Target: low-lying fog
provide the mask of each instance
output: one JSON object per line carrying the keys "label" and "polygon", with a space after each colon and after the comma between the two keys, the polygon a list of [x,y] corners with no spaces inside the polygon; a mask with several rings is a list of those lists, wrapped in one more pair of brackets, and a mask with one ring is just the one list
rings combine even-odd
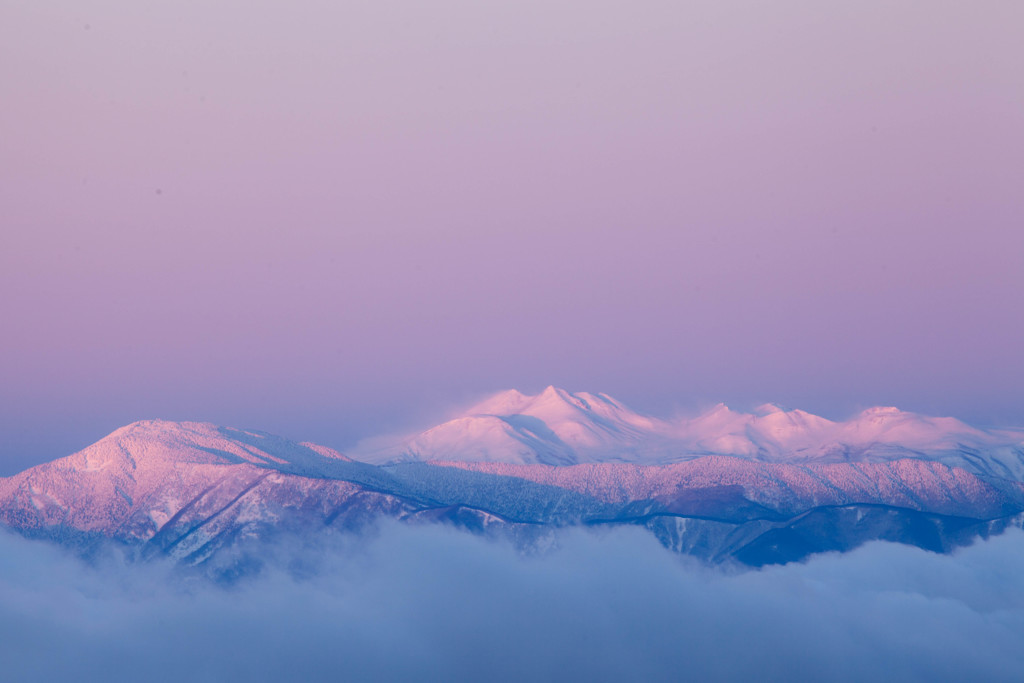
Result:
{"label": "low-lying fog", "polygon": [[1014,531],[946,556],[878,542],[848,554],[820,556],[806,563],[741,572],[707,568],[666,551],[645,530],[566,531],[552,549],[524,556],[508,544],[441,527],[412,527],[389,523],[365,537],[334,538],[326,547],[267,547],[268,568],[226,587],[158,563],[127,563],[114,552],[88,564],[49,545],[0,532],[0,670],[7,681],[101,681],[576,680],[1020,680],[1024,660],[1024,532]]}

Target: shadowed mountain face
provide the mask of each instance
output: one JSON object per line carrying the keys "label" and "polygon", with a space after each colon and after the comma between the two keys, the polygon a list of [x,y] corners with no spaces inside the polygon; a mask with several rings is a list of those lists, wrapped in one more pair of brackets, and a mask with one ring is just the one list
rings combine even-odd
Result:
{"label": "shadowed mountain face", "polygon": [[[561,466],[499,462],[403,462],[380,466],[354,461],[326,447],[289,441],[272,435],[205,424],[149,421],[128,425],[76,454],[0,480],[0,522],[26,535],[51,539],[87,550],[103,538],[123,543],[141,556],[170,556],[189,564],[217,564],[254,540],[293,535],[306,540],[331,530],[354,530],[384,516],[416,523],[449,523],[477,532],[511,537],[526,546],[548,540],[556,528],[572,525],[639,525],[649,529],[668,547],[715,562],[755,564],[796,560],[816,552],[850,549],[868,540],[887,539],[941,551],[1022,523],[1024,484],[922,458],[858,462],[768,462],[740,456],[695,456],[667,465],[603,462]],[[501,422],[551,444],[554,433],[570,455],[583,444],[609,444],[609,439],[636,438],[663,426],[632,414],[611,399],[582,394],[571,404],[555,391],[543,400],[505,393],[491,402],[488,408],[519,411]],[[598,414],[589,431],[581,429],[576,410]]]}

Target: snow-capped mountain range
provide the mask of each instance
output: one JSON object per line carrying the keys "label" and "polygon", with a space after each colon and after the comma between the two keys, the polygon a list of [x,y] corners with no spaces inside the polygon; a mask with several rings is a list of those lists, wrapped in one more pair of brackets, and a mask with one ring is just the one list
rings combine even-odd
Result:
{"label": "snow-capped mountain range", "polygon": [[130,424],[77,453],[0,480],[0,523],[28,536],[47,538],[85,550],[104,540],[122,543],[140,556],[171,556],[191,565],[237,565],[242,547],[257,539],[358,529],[383,516],[413,522],[442,522],[531,544],[548,537],[558,526],[631,524],[648,527],[666,546],[710,560],[756,564],[793,560],[823,550],[845,550],[871,539],[888,539],[941,551],[1024,522],[1024,439],[1020,430],[978,430],[951,418],[930,418],[886,408],[869,410],[843,423],[767,406],[752,414],[735,413],[722,406],[691,420],[661,420],[637,414],[608,396],[548,389],[535,397],[506,391],[478,404],[467,413],[389,449],[348,457],[327,447],[290,441],[273,435],[206,424],[151,420]]}
{"label": "snow-capped mountain range", "polygon": [[626,462],[651,465],[675,463],[709,455],[733,456],[762,462],[797,463],[886,462],[910,457],[927,459],[990,476],[1024,479],[1024,429],[980,430],[951,417],[928,417],[889,407],[869,408],[845,422],[836,422],[799,410],[785,410],[767,403],[752,413],[736,412],[721,404],[694,418],[666,420],[638,414],[606,394],[572,393],[550,386],[533,397],[514,390],[498,393],[453,419],[384,449],[353,451],[353,457],[378,464],[407,461],[449,461],[563,465],[604,462]]}

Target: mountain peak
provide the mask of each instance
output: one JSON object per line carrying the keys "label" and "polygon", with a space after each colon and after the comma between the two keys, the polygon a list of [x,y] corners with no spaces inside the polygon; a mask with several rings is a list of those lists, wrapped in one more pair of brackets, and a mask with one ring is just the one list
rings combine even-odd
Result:
{"label": "mountain peak", "polygon": [[534,404],[538,406],[560,407],[567,406],[582,410],[591,410],[591,405],[586,399],[587,394],[577,394],[571,393],[563,389],[552,386],[548,386],[545,390],[535,397]]}
{"label": "mountain peak", "polygon": [[202,422],[180,422],[153,419],[134,422],[118,429],[76,453],[55,462],[62,466],[85,471],[113,468],[128,471],[166,472],[178,466],[244,464],[294,471],[318,471],[331,468],[350,459],[331,448],[307,443],[296,443],[269,433],[224,427]]}
{"label": "mountain peak", "polygon": [[698,419],[713,418],[725,418],[731,416],[741,415],[729,408],[730,407],[721,401],[709,409],[701,413]]}
{"label": "mountain peak", "polygon": [[497,393],[477,404],[460,416],[389,447],[363,451],[355,456],[371,462],[393,462],[411,459],[422,460],[500,461],[522,463],[570,464],[609,457],[618,460],[628,457],[648,438],[664,430],[661,422],[634,412],[608,395],[583,392],[575,393],[550,385],[537,394],[528,395],[513,389]]}
{"label": "mountain peak", "polygon": [[591,410],[591,403],[604,403],[621,409],[621,404],[608,397],[584,393],[574,394],[549,384],[541,393],[533,395],[524,394],[514,389],[499,392],[472,407],[466,415],[484,415],[507,416],[525,414],[533,414],[539,411],[558,410],[568,407],[585,410]]}
{"label": "mountain peak", "polygon": [[865,416],[900,416],[910,414],[894,406],[875,406],[863,410],[861,414]]}
{"label": "mountain peak", "polygon": [[781,407],[773,403],[765,403],[754,409],[755,415],[764,416],[785,412]]}
{"label": "mountain peak", "polygon": [[494,415],[499,416],[517,414],[536,397],[524,394],[514,388],[495,393],[476,404],[467,411],[465,415]]}

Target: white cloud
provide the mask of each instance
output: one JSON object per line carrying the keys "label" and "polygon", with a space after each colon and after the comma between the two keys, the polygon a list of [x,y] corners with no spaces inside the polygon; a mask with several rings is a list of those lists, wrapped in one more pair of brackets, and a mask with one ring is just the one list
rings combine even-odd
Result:
{"label": "white cloud", "polygon": [[275,567],[226,589],[183,576],[162,565],[129,565],[111,556],[89,567],[48,546],[0,535],[0,654],[5,680],[154,680],[559,680],[1014,680],[1024,668],[1024,574],[1024,533],[1015,531],[944,557],[909,547],[875,543],[843,556],[822,556],[804,564],[735,573],[706,568],[666,551],[640,529],[621,529],[599,534],[575,530],[561,535],[556,550],[524,557],[507,544],[440,527],[388,525],[369,538],[339,538],[326,548],[269,548]]}

